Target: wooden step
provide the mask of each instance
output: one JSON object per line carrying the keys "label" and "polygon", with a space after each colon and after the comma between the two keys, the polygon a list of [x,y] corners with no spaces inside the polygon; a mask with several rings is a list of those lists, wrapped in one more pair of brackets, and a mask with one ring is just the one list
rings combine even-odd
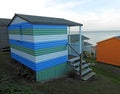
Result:
{"label": "wooden step", "polygon": [[78,72],[81,70],[79,69],[81,68],[77,67],[73,69]]}
{"label": "wooden step", "polygon": [[84,69],[90,65],[87,64],[82,64],[82,69]]}
{"label": "wooden step", "polygon": [[82,75],[83,76],[89,72],[93,70],[91,68],[87,68],[81,71],[83,72],[81,73]]}
{"label": "wooden step", "polygon": [[76,61],[80,59],[80,57],[75,57],[73,58],[68,60],[69,62],[73,62]]}
{"label": "wooden step", "polygon": [[73,67],[81,65],[80,64],[80,62],[74,62],[76,63],[71,63],[71,64]]}
{"label": "wooden step", "polygon": [[96,73],[92,72],[90,72],[90,73],[82,77],[82,80],[87,80],[94,76]]}

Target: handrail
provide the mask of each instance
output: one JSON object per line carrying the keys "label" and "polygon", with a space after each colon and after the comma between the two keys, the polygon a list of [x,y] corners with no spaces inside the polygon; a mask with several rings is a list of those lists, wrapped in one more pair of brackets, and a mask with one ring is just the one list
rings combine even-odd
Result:
{"label": "handrail", "polygon": [[70,44],[77,46],[81,46],[77,43],[72,43]]}
{"label": "handrail", "polygon": [[73,49],[73,50],[80,58],[79,59],[81,63],[80,64],[80,72],[79,70],[80,74],[80,78],[82,78],[82,64],[81,59],[82,61],[81,54],[79,54],[69,43],[68,45],[69,47]]}
{"label": "handrail", "polygon": [[77,55],[80,56],[80,54],[69,44],[67,45],[71,48],[72,48]]}

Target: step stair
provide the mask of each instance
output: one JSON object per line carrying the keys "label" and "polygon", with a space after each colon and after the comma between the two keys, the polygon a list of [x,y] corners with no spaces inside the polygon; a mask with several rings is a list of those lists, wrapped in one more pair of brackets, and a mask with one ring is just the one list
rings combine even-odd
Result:
{"label": "step stair", "polygon": [[82,69],[84,69],[90,66],[87,64],[82,64]]}
{"label": "step stair", "polygon": [[91,72],[90,73],[82,77],[82,81],[83,79],[84,81],[89,79],[95,75],[97,73]]}
{"label": "step stair", "polygon": [[75,57],[73,58],[68,60],[68,62],[75,62],[75,61],[79,60],[80,57]]}
{"label": "step stair", "polygon": [[81,71],[83,72],[81,73],[82,75],[83,76],[93,70],[91,68],[87,68]]}
{"label": "step stair", "polygon": [[83,80],[87,80],[94,76],[95,75],[94,71],[93,73],[91,68],[89,68],[90,63],[86,63],[86,61],[82,60],[81,69],[80,71],[80,57],[75,57],[73,58],[68,60],[68,61],[72,67],[75,71],[76,74],[79,75],[81,74],[81,79]]}
{"label": "step stair", "polygon": [[78,66],[73,69],[79,72],[80,71],[80,67]]}
{"label": "step stair", "polygon": [[74,62],[76,63],[71,63],[72,66],[75,67],[80,65],[80,62]]}

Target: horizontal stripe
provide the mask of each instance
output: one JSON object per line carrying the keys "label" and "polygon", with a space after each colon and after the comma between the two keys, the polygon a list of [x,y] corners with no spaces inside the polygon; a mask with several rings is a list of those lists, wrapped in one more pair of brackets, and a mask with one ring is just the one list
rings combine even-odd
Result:
{"label": "horizontal stripe", "polygon": [[29,28],[33,28],[33,25],[31,23],[25,22],[20,22],[22,23],[11,24],[8,28],[8,30],[20,29],[20,28],[24,29]]}
{"label": "horizontal stripe", "polygon": [[63,30],[57,29],[59,30],[53,29],[55,30],[43,30],[33,29],[34,36],[35,35],[54,35],[63,34],[67,34],[67,29]]}
{"label": "horizontal stripe", "polygon": [[63,40],[67,40],[67,34],[59,35],[50,35],[38,36],[24,35],[15,35],[9,34],[9,38],[14,40],[18,40],[22,41],[23,40],[27,42],[36,42],[34,43],[39,42],[47,42],[52,41]]}
{"label": "horizontal stripe", "polygon": [[9,39],[11,39],[21,41],[23,40],[27,42],[34,42],[34,37],[33,36],[23,35],[15,35],[9,34]]}
{"label": "horizontal stripe", "polygon": [[62,56],[57,58],[51,59],[51,60],[39,63],[37,63],[36,68],[37,71],[39,71],[53,66],[67,62],[65,63],[67,63],[68,58],[67,54],[66,56]]}
{"label": "horizontal stripe", "polygon": [[[32,32],[33,30],[34,29],[34,33],[36,31],[40,31],[38,32],[43,31],[59,31],[57,30],[62,31],[66,31],[66,27],[65,29],[63,28],[64,29],[59,28],[31,28],[33,27],[29,28],[24,28],[26,29],[21,28],[23,30],[27,32]],[[20,31],[20,28],[16,29],[10,30],[8,31],[10,32],[16,32]]]}
{"label": "horizontal stripe", "polygon": [[10,30],[18,28],[22,27],[21,28],[25,29],[29,27],[38,28],[54,28],[67,29],[67,26],[65,25],[33,25],[30,23],[26,22],[23,22],[19,23],[12,24],[7,28]]}
{"label": "horizontal stripe", "polygon": [[27,60],[27,59],[16,54],[11,52],[11,57],[16,60],[25,65],[31,69],[35,71],[36,71],[36,64],[33,62],[29,60]]}
{"label": "horizontal stripe", "polygon": [[63,25],[33,25],[29,23],[25,23],[27,22],[23,23],[19,23],[13,24],[8,27],[9,33],[9,34],[13,34],[18,35],[18,34],[27,35],[37,35],[35,36],[42,35],[52,35],[63,34],[67,34],[67,26]]}
{"label": "horizontal stripe", "polygon": [[13,44],[18,46],[22,46],[28,48],[37,50],[38,49],[48,48],[58,46],[67,45],[67,40],[54,41],[50,42],[44,42],[34,43],[21,41],[13,40],[10,39],[9,42],[11,44]]}
{"label": "horizontal stripe", "polygon": [[67,40],[67,34],[64,34],[60,35],[51,35],[39,36],[34,36],[34,42],[43,42],[54,41],[63,40]]}
{"label": "horizontal stripe", "polygon": [[20,34],[25,35],[33,35],[33,29],[31,28],[27,28],[29,29],[22,29],[22,32],[20,32],[20,29],[9,30],[9,34],[16,35],[22,35]]}
{"label": "horizontal stripe", "polygon": [[[34,31],[66,31],[66,28],[60,29],[62,28],[33,28]],[[25,28],[25,30],[26,30],[26,29]]]}
{"label": "horizontal stripe", "polygon": [[20,34],[25,35],[33,35],[37,36],[42,35],[54,35],[63,34],[67,34],[67,29],[37,29],[33,28],[32,30],[32,28],[26,29],[21,29],[21,32],[19,28],[14,30],[9,30],[9,34],[20,35]]}
{"label": "horizontal stripe", "polygon": [[27,28],[23,28],[25,29],[18,27],[20,28],[16,28],[8,31],[11,32],[16,32],[21,30],[19,29],[23,30],[28,31],[33,31],[33,27],[29,28],[31,27]]}
{"label": "horizontal stripe", "polygon": [[66,45],[53,47],[40,49],[39,50],[35,50],[27,48],[21,46],[11,45],[11,48],[21,51],[34,56],[38,56],[52,53],[66,50],[67,48],[67,46]]}
{"label": "horizontal stripe", "polygon": [[35,71],[39,71],[53,66],[64,63],[65,62],[67,62],[68,57],[66,56],[59,57],[48,61],[42,62],[35,64],[35,63],[30,61],[25,58],[18,55],[14,53],[11,53],[12,58],[13,58],[23,64]]}
{"label": "horizontal stripe", "polygon": [[15,49],[11,48],[11,52],[16,54],[22,57],[24,57],[29,60],[36,63],[45,61],[55,58],[63,56],[68,55],[68,51],[67,50],[53,53],[48,54],[39,56],[33,56],[29,54],[25,53]]}
{"label": "horizontal stripe", "polygon": [[53,28],[58,28],[63,29],[67,29],[67,26],[65,25],[33,25],[33,28],[50,28],[48,29]]}

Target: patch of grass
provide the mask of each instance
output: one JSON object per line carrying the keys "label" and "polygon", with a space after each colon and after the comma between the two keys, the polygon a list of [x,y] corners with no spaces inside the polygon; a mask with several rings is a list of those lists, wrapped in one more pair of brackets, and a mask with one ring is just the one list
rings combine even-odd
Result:
{"label": "patch of grass", "polygon": [[37,87],[39,89],[40,89],[47,94],[119,94],[119,87],[115,84],[114,84],[107,78],[103,76],[98,76],[97,74],[97,78],[92,79],[94,80],[85,81],[81,81],[76,79],[72,80],[74,79],[67,79],[69,78],[57,80],[53,82],[49,82],[44,84],[37,84],[36,88]]}
{"label": "patch of grass", "polygon": [[92,68],[97,72],[95,73],[103,75],[105,76],[112,80],[114,82],[120,85],[120,68],[115,66],[108,65],[99,63],[96,63],[96,67]]}
{"label": "patch of grass", "polygon": [[120,84],[120,67],[110,65],[103,63],[97,62],[93,59],[85,58],[85,60],[89,63],[95,63],[95,66],[92,66],[93,69],[97,74],[102,75],[109,78],[110,79],[112,80],[110,81],[116,82],[114,83]]}
{"label": "patch of grass", "polygon": [[[16,71],[17,71],[13,63],[10,63],[10,61],[11,59],[9,54],[1,54],[0,52],[0,94],[119,94],[120,92],[120,68],[117,67],[104,64],[98,63],[97,64],[95,60],[90,59],[86,58],[87,62],[91,63],[95,63],[95,66],[92,66],[92,67],[96,73],[95,77],[87,81],[82,81],[75,78],[64,78],[52,81],[46,82],[47,83],[33,82],[27,81],[27,80],[23,78],[19,78],[17,74],[16,76]],[[45,93],[40,93],[43,92]]]}
{"label": "patch of grass", "polygon": [[35,92],[31,90],[31,89],[24,86],[19,85],[15,83],[8,82],[4,82],[0,84],[0,93],[3,94],[34,94]]}

